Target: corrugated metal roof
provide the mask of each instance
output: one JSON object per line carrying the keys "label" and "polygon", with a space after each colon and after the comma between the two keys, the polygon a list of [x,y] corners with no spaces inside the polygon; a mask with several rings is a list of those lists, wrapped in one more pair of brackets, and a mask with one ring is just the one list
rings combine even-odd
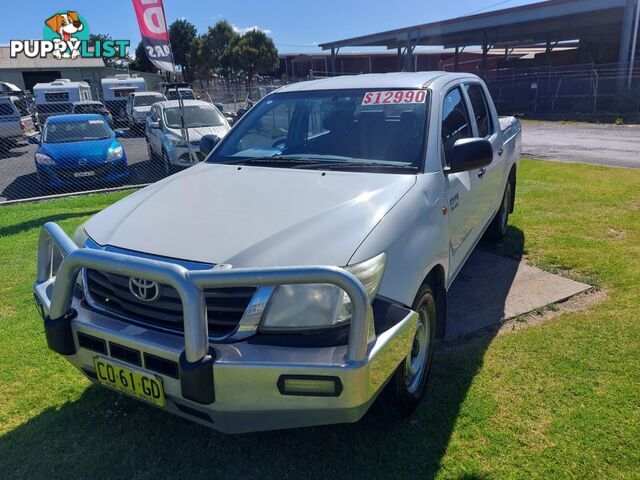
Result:
{"label": "corrugated metal roof", "polygon": [[99,58],[78,58],[74,60],[68,59],[55,59],[52,55],[45,58],[34,58],[32,59],[20,54],[15,58],[10,58],[10,48],[7,46],[0,46],[0,70],[15,69],[55,69],[78,68],[105,68],[103,59]]}

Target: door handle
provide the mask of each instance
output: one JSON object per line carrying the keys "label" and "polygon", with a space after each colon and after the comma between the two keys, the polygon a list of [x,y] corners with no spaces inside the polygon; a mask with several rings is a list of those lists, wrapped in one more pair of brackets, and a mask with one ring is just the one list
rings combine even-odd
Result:
{"label": "door handle", "polygon": [[504,149],[502,146],[498,151],[498,155],[501,156],[502,156],[503,152],[504,154]]}
{"label": "door handle", "polygon": [[486,172],[486,169],[484,168],[480,168],[482,169],[479,169],[478,173],[478,177],[483,177]]}

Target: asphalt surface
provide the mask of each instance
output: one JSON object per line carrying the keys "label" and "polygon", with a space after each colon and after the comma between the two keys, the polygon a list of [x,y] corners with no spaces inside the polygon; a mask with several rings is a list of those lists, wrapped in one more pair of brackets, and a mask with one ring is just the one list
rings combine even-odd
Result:
{"label": "asphalt surface", "polygon": [[[47,191],[40,188],[35,168],[34,157],[37,146],[24,143],[6,152],[0,152],[0,202],[7,200],[15,200],[35,197],[55,193],[67,193],[67,191]],[[123,184],[135,185],[154,182],[164,177],[164,172],[159,162],[150,162],[144,137],[128,132],[126,137],[119,139],[125,151],[129,168],[129,180]],[[89,190],[121,185],[110,185],[88,182],[77,186],[73,191]]]}
{"label": "asphalt surface", "polygon": [[541,159],[575,163],[584,163],[620,167],[640,168],[640,126],[622,126],[567,122],[553,122],[523,121],[523,156],[529,156]]}

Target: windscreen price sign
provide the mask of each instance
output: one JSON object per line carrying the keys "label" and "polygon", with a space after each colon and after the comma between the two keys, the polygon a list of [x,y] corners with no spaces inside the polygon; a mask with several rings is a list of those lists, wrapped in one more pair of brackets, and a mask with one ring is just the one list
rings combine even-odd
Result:
{"label": "windscreen price sign", "polygon": [[427,90],[392,90],[388,91],[384,91],[366,92],[363,98],[362,102],[362,106],[375,105],[412,104],[421,104],[426,102],[427,94]]}

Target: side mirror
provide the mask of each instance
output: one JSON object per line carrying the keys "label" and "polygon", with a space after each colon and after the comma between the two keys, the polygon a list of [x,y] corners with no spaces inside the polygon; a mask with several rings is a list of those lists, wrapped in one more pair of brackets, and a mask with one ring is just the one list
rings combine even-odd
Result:
{"label": "side mirror", "polygon": [[454,173],[467,171],[481,168],[490,164],[493,160],[493,147],[490,141],[482,138],[469,138],[457,140],[448,158],[449,166],[447,173]]}
{"label": "side mirror", "polygon": [[149,127],[152,129],[159,129],[160,127],[160,126],[159,122],[155,121],[151,121],[149,124]]}
{"label": "side mirror", "polygon": [[200,141],[199,148],[200,152],[204,155],[207,156],[222,139],[216,135],[209,134],[202,136]]}
{"label": "side mirror", "polygon": [[40,144],[40,135],[32,135],[28,137],[28,143],[31,144],[37,145]]}
{"label": "side mirror", "polygon": [[125,137],[126,134],[125,133],[123,130],[115,130],[115,137],[121,138],[119,137]]}

